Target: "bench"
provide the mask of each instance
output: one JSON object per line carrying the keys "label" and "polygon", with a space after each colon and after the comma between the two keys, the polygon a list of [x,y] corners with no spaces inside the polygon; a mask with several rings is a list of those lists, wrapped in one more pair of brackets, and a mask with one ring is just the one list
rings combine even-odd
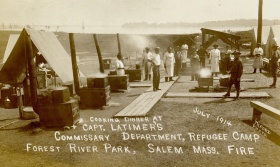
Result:
{"label": "bench", "polygon": [[252,119],[253,123],[255,120],[259,121],[260,119],[261,114],[264,113],[280,121],[280,110],[277,109],[263,103],[258,101],[252,101],[251,100],[250,105],[253,109],[253,114]]}

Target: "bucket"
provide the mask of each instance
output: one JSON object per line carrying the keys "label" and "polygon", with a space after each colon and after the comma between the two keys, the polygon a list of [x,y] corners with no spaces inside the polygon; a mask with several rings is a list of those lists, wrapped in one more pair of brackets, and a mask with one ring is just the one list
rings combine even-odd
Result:
{"label": "bucket", "polygon": [[11,108],[11,102],[9,98],[7,96],[4,101],[4,108],[8,109]]}
{"label": "bucket", "polygon": [[37,115],[34,111],[32,107],[24,107],[23,110],[23,116],[22,114],[23,118],[24,119],[28,120],[37,118]]}

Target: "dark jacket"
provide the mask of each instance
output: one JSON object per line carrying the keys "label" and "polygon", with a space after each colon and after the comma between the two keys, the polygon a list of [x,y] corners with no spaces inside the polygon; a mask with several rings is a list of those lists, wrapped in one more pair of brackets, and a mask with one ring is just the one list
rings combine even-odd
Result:
{"label": "dark jacket", "polygon": [[239,59],[234,59],[233,63],[232,61],[231,69],[230,73],[232,78],[241,78],[241,76],[243,73],[243,66],[242,61],[239,57]]}
{"label": "dark jacket", "polygon": [[205,49],[200,48],[197,52],[197,54],[198,54],[200,59],[205,59],[206,58],[208,53],[207,52]]}
{"label": "dark jacket", "polygon": [[277,49],[276,51],[273,51],[270,62],[272,72],[275,71],[277,71],[278,65],[279,67],[278,60],[280,57],[280,53]]}

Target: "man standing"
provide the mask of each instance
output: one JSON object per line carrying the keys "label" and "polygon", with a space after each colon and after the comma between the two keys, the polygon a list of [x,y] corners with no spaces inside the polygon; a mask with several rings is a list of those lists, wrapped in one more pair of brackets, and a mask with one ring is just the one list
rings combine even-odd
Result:
{"label": "man standing", "polygon": [[198,80],[198,76],[200,69],[200,59],[198,54],[196,53],[198,52],[193,49],[191,52],[190,64],[191,68],[191,81]]}
{"label": "man standing", "polygon": [[259,69],[260,71],[260,73],[262,73],[263,59],[262,61],[263,52],[263,48],[262,50],[261,45],[259,42],[257,45],[257,48],[255,48],[253,53],[254,57],[254,61],[253,64],[254,72],[252,73],[256,73],[256,69]]}
{"label": "man standing", "polygon": [[173,53],[172,52],[172,47],[168,47],[167,50],[168,51],[164,54],[163,59],[164,66],[165,70],[165,80],[166,82],[171,81],[173,81],[172,78],[174,74],[174,68],[175,58]]}
{"label": "man standing", "polygon": [[214,73],[216,77],[217,75],[218,74],[220,70],[219,69],[219,61],[221,60],[220,51],[218,48],[218,46],[219,45],[215,44],[212,46],[215,48],[210,51],[210,56],[209,61],[211,65],[211,71],[213,75]]}
{"label": "man standing", "polygon": [[279,61],[280,55],[280,51],[276,49],[278,49],[278,47],[275,43],[272,47],[272,51],[273,49],[270,61],[271,68],[271,72],[273,79],[273,83],[269,86],[272,88],[276,88],[277,75],[277,71],[279,64],[278,59]]}
{"label": "man standing", "polygon": [[151,48],[147,47],[146,46],[145,51],[143,54],[143,64],[144,68],[145,78],[144,80],[147,81],[148,79],[151,80],[151,67],[152,69],[151,64],[148,60],[150,56],[151,58],[152,52],[151,54],[150,49]]}
{"label": "man standing", "polygon": [[233,60],[230,72],[231,76],[230,75],[229,83],[227,91],[228,92],[224,95],[222,96],[226,97],[230,96],[231,88],[234,83],[236,90],[236,96],[235,100],[237,100],[239,99],[240,89],[240,82],[243,71],[243,65],[241,59],[239,57],[241,53],[237,50],[233,52],[234,58],[234,62]]}
{"label": "man standing", "polygon": [[175,65],[174,72],[174,76],[179,76],[179,74],[181,67],[181,59],[182,55],[180,50],[180,46],[177,46],[175,49],[175,56],[174,54],[175,58]]}
{"label": "man standing", "polygon": [[183,69],[187,68],[187,63],[188,57],[187,59],[188,53],[188,45],[187,44],[183,44],[181,48],[182,58],[181,62],[182,60],[182,68],[185,68]]}
{"label": "man standing", "polygon": [[159,89],[160,75],[160,69],[159,71],[160,65],[160,61],[161,63],[159,52],[160,48],[158,47],[156,47],[155,49],[155,53],[147,60],[150,61],[152,63],[153,75],[153,90],[156,91],[161,89]]}
{"label": "man standing", "polygon": [[206,58],[208,54],[206,50],[204,49],[203,45],[200,45],[200,48],[197,52],[197,53],[199,56],[200,62],[200,64],[204,69],[205,65],[205,58]]}
{"label": "man standing", "polygon": [[123,57],[122,56],[120,53],[118,53],[116,63],[115,65],[116,69],[117,75],[124,75],[125,73],[124,68],[124,64],[122,60]]}

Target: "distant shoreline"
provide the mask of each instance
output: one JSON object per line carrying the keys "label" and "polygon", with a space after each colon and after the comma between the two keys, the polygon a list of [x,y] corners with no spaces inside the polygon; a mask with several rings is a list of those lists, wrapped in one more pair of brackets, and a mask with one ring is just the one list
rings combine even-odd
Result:
{"label": "distant shoreline", "polygon": [[[254,28],[250,26],[248,27],[244,26],[226,27],[192,27],[159,27],[145,27],[147,28],[140,27],[126,28],[118,26],[106,26],[108,27],[100,26],[86,26],[83,28],[80,26],[59,26],[61,27],[51,26],[47,27],[43,26],[33,26],[35,27],[30,27],[30,28],[38,30],[49,31],[53,32],[80,33],[86,33],[107,34],[113,34],[117,33],[124,34],[186,34],[201,33],[201,28],[207,28],[225,32],[232,31],[244,31],[253,29]],[[25,27],[11,28],[6,28],[0,27],[1,32],[2,31],[20,31]]]}

